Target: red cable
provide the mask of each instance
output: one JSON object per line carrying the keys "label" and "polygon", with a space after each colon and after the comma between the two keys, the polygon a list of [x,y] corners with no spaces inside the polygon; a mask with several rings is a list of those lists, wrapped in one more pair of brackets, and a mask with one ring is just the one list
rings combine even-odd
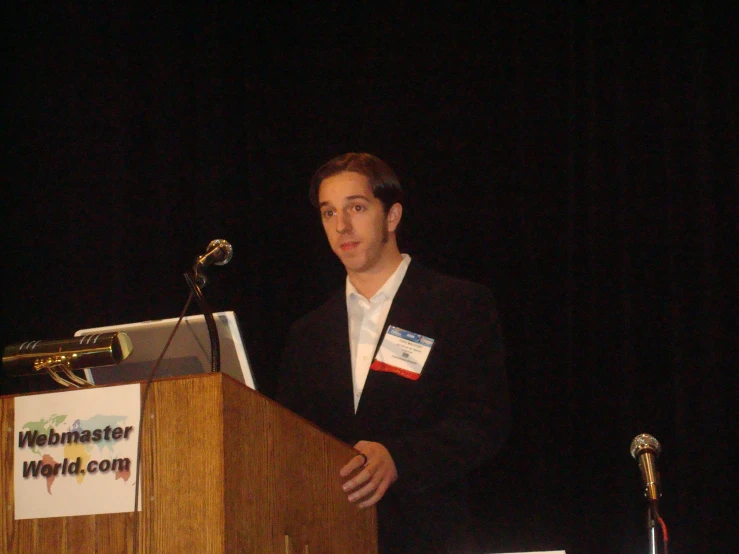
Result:
{"label": "red cable", "polygon": [[663,554],[668,554],[668,534],[667,527],[663,519],[658,516],[658,521],[660,524],[662,530],[663,544]]}

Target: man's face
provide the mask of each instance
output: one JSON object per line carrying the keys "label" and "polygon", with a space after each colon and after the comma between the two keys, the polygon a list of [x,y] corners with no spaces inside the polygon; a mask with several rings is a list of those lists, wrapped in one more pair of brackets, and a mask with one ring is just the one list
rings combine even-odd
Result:
{"label": "man's face", "polygon": [[382,202],[374,196],[367,177],[356,172],[343,172],[323,180],[319,186],[318,199],[322,222],[331,248],[344,265],[348,273],[362,273],[382,270],[386,261],[396,248],[394,241],[391,247],[388,243],[389,234],[394,232],[400,219],[401,206],[396,203],[390,210],[388,214],[384,213]]}

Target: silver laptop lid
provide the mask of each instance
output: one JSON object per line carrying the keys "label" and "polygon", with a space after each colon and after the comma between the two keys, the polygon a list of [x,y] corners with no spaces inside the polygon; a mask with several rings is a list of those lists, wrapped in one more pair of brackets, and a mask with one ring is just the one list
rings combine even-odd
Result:
{"label": "silver laptop lid", "polygon": [[[86,369],[86,377],[96,385],[121,383],[146,380],[166,343],[178,318],[166,319],[78,330],[75,336],[115,331],[125,332],[131,339],[133,350],[129,357],[118,365]],[[206,323],[203,314],[184,317],[154,377],[180,376],[210,372],[211,364],[210,344]],[[256,390],[255,383],[234,311],[214,313],[221,349],[221,372]]]}

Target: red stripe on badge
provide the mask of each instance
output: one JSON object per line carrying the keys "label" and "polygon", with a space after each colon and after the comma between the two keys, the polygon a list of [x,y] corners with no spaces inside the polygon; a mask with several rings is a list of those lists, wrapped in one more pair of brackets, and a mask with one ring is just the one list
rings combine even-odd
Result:
{"label": "red stripe on badge", "polygon": [[370,367],[373,370],[383,372],[388,372],[397,374],[405,378],[412,380],[418,380],[421,375],[411,371],[405,370],[377,360],[374,360]]}

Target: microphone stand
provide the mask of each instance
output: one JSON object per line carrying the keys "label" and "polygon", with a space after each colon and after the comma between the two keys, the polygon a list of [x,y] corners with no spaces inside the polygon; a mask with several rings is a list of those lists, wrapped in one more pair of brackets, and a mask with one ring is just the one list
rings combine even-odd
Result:
{"label": "microphone stand", "polygon": [[649,554],[658,554],[658,550],[657,515],[656,511],[650,503],[647,512],[647,524],[649,544]]}
{"label": "microphone stand", "polygon": [[211,353],[211,372],[215,373],[220,372],[220,346],[218,333],[212,310],[206,301],[201,288],[197,282],[199,275],[194,272],[186,272],[184,275],[186,282],[191,291],[195,296],[203,313],[208,331],[210,341]]}

